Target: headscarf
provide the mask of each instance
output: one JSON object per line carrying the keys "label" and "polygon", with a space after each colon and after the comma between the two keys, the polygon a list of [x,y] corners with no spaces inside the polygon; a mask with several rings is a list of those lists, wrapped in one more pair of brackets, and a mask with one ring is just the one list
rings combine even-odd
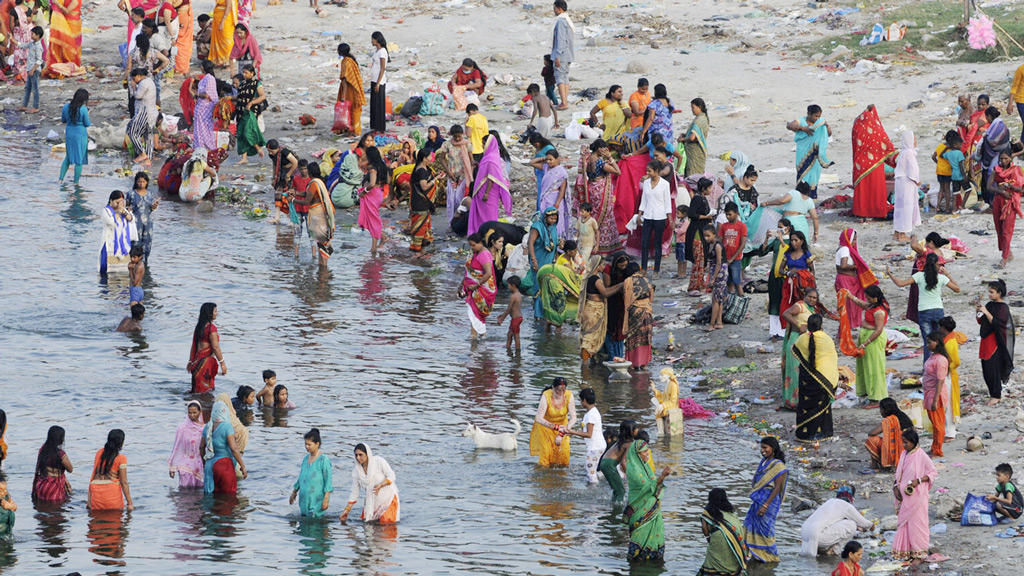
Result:
{"label": "headscarf", "polygon": [[734,173],[737,178],[743,178],[747,170],[751,163],[746,155],[742,151],[734,150],[730,152],[726,161],[735,160]]}
{"label": "headscarf", "polygon": [[491,193],[497,192],[507,214],[512,214],[512,200],[509,190],[510,185],[505,175],[504,163],[501,158],[497,139],[491,135],[486,141],[484,153],[478,165],[474,186],[473,196],[484,189],[488,181],[492,182]]}
{"label": "headscarf", "polygon": [[209,460],[213,458],[214,454],[213,439],[214,431],[218,424],[223,423],[231,427],[229,411],[230,400],[226,403],[219,398],[222,396],[226,397],[226,394],[221,394],[218,399],[214,404],[211,411],[211,416],[206,441],[205,459]]}
{"label": "headscarf", "polygon": [[[438,126],[429,126],[427,138],[423,146],[423,149],[432,154],[436,152],[446,141],[443,137],[443,133]],[[436,140],[434,141],[429,140],[429,129],[434,129],[438,136]]]}
{"label": "headscarf", "polygon": [[191,470],[183,469],[182,464],[191,461],[198,462],[195,452],[189,453],[188,444],[194,440],[201,440],[202,433],[204,426],[201,404],[194,400],[186,403],[186,409],[194,405],[198,408],[200,413],[198,422],[193,422],[186,414],[185,421],[178,426],[174,443],[168,463],[172,470],[180,472],[187,471],[197,478],[201,477],[203,472],[201,467]]}
{"label": "headscarf", "polygon": [[904,177],[909,179],[916,183],[920,183],[920,171],[918,166],[916,145],[914,133],[910,130],[905,130],[901,136],[901,150],[899,154],[895,171],[896,177]]}
{"label": "headscarf", "polygon": [[331,147],[326,149],[321,159],[320,166],[320,171],[321,175],[329,175],[333,170],[335,166],[335,163],[331,161],[332,156],[340,150],[337,148]]}
{"label": "headscarf", "polygon": [[980,152],[982,161],[986,170],[991,170],[993,166],[998,165],[998,158],[1001,152],[1009,150],[1009,132],[1002,118],[996,118],[988,127],[984,135]]}
{"label": "headscarf", "polygon": [[854,496],[852,487],[848,485],[842,485],[838,490],[835,497],[838,499],[843,500],[851,504],[853,503]]}
{"label": "headscarf", "polygon": [[229,58],[233,60],[239,60],[243,59],[247,51],[249,55],[249,58],[253,60],[254,67],[259,70],[262,63],[262,58],[258,43],[247,25],[239,23],[248,33],[245,40],[241,40],[237,34],[237,28],[234,35],[234,43]]}
{"label": "headscarf", "polygon": [[871,105],[857,117],[852,128],[853,167],[853,182],[854,186],[880,166],[895,153],[895,149],[880,120],[875,106]]}
{"label": "headscarf", "polygon": [[229,420],[234,432],[236,443],[236,447],[240,453],[244,453],[247,443],[249,435],[248,428],[243,425],[237,415],[233,404],[229,396],[225,392],[216,396],[216,401],[226,404],[228,413]]}
{"label": "headscarf", "polygon": [[856,240],[856,231],[851,228],[847,228],[841,234],[839,242],[840,247],[846,247],[849,251],[850,257],[857,269],[857,276],[863,288],[879,283],[876,277],[865,260],[861,257],[855,244]]}
{"label": "headscarf", "polygon": [[553,252],[556,250],[558,241],[557,228],[557,223],[549,226],[546,222],[547,217],[553,214],[557,216],[559,211],[554,207],[549,207],[543,211],[539,220],[534,223],[532,227],[538,230],[538,237],[544,249],[548,252]]}
{"label": "headscarf", "polygon": [[[389,484],[375,494],[373,488],[386,479],[385,467],[389,467],[383,459],[375,456],[367,443],[362,443],[367,457],[367,464],[366,471],[357,461],[354,467],[352,475],[355,482],[364,489],[366,493],[363,512],[365,518],[369,518],[371,514],[383,513],[398,494],[394,483]],[[400,508],[395,519],[400,518]],[[358,492],[354,492],[354,496],[358,496]],[[355,501],[350,497],[350,501]]]}

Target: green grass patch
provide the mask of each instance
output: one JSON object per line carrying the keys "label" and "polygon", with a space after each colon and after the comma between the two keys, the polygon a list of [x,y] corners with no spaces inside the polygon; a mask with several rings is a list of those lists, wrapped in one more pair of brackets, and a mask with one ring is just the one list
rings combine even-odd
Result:
{"label": "green grass patch", "polygon": [[[842,45],[851,50],[852,56],[842,59],[846,62],[865,58],[886,61],[900,60],[901,54],[906,54],[907,60],[916,60],[921,57],[905,53],[904,46],[909,43],[915,51],[940,51],[949,56],[952,51],[951,62],[978,63],[1005,59],[1006,54],[1000,45],[987,50],[975,50],[968,47],[965,31],[955,28],[963,20],[963,4],[961,0],[935,0],[919,2],[905,0],[905,4],[886,11],[879,17],[879,2],[872,2],[859,13],[846,16],[864,24],[856,30],[869,33],[874,22],[865,21],[865,15],[875,14],[877,23],[887,26],[897,21],[913,21],[917,26],[907,29],[904,39],[894,42],[883,41],[866,47],[858,44],[866,35],[854,34],[848,29],[839,34],[829,35],[798,47],[807,57],[820,52],[827,56],[838,46]],[[1024,45],[1024,10],[1014,9],[992,8],[985,13],[1007,32]],[[997,35],[1006,47],[1011,57],[1024,56],[1024,52],[997,30]],[[948,45],[953,42],[959,42],[954,48]]]}

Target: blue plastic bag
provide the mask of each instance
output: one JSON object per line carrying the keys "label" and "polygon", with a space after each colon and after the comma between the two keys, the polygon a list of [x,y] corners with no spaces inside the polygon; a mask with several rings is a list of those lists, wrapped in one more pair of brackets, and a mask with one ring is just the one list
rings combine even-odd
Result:
{"label": "blue plastic bag", "polygon": [[998,523],[994,513],[994,505],[991,501],[986,500],[984,496],[979,496],[968,493],[963,506],[963,511],[961,521],[961,526],[994,526]]}

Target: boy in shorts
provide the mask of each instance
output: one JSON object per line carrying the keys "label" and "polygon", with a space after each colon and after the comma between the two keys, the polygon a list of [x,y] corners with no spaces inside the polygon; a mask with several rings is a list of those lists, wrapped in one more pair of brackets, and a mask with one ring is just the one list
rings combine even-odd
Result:
{"label": "boy in shorts", "polygon": [[725,260],[728,267],[728,281],[727,288],[729,292],[743,296],[742,279],[742,259],[747,239],[747,229],[745,224],[739,220],[738,207],[735,202],[728,202],[725,207],[725,212],[728,222],[720,225],[718,234],[725,249]]}
{"label": "boy in shorts", "polygon": [[513,275],[506,282],[510,292],[510,296],[508,306],[505,311],[498,316],[496,324],[501,325],[505,317],[511,317],[511,321],[507,334],[506,349],[511,351],[511,345],[514,337],[516,353],[520,352],[521,348],[520,341],[520,331],[523,320],[521,309],[522,299],[522,295],[520,291],[521,280],[519,276]]}
{"label": "boy in shorts", "polygon": [[1007,462],[996,466],[995,473],[997,481],[996,494],[991,494],[986,496],[987,501],[994,502],[994,511],[998,514],[1013,520],[1018,519],[1024,510],[1024,499],[1012,480],[1013,469]]}
{"label": "boy in shorts", "polygon": [[129,290],[130,306],[143,303],[144,293],[142,286],[142,282],[145,274],[145,264],[143,261],[144,253],[144,249],[141,243],[136,243],[130,250],[129,257],[130,255],[129,271],[130,279]]}

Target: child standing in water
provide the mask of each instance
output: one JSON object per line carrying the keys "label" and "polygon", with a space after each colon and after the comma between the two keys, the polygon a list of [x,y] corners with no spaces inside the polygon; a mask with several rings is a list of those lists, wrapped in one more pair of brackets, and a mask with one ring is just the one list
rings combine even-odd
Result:
{"label": "child standing in water", "polygon": [[274,391],[277,384],[277,380],[276,373],[271,370],[264,370],[262,374],[264,382],[264,386],[256,395],[256,399],[261,407],[271,407],[274,403]]}
{"label": "child standing in water", "polygon": [[586,450],[585,463],[589,483],[598,483],[597,474],[602,456],[607,448],[607,444],[602,431],[603,427],[600,413],[596,406],[596,392],[591,388],[586,388],[580,391],[580,399],[583,406],[587,411],[582,421],[583,431],[567,431],[567,433],[585,439]]}
{"label": "child standing in water", "polygon": [[289,409],[296,408],[296,405],[288,399],[288,389],[283,385],[277,385],[274,389],[273,395],[274,401],[273,405],[275,409]]}
{"label": "child standing in water", "polygon": [[592,216],[592,207],[590,203],[584,202],[579,205],[579,214],[578,229],[579,233],[577,241],[579,255],[584,263],[589,262],[590,257],[597,245],[599,231],[599,227],[596,221]]}
{"label": "child standing in water", "polygon": [[509,303],[507,309],[497,317],[497,324],[501,325],[505,317],[511,317],[511,321],[507,334],[506,345],[506,349],[510,350],[514,337],[516,353],[520,352],[520,331],[523,318],[521,310],[522,296],[520,290],[521,280],[519,276],[513,275],[506,282],[508,286],[510,293]]}
{"label": "child standing in water", "polygon": [[129,290],[130,306],[143,303],[144,293],[142,283],[145,273],[146,266],[143,260],[144,254],[144,250],[142,245],[137,243],[130,249],[130,262],[128,266],[130,282]]}

